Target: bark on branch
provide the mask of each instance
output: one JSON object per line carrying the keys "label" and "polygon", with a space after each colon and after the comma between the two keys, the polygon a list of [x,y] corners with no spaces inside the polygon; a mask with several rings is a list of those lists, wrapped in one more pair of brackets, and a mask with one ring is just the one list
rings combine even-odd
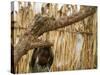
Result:
{"label": "bark on branch", "polygon": [[21,36],[19,41],[18,43],[14,48],[14,66],[16,66],[21,57],[28,52],[28,50],[32,49],[32,48],[45,46],[49,46],[53,45],[48,42],[38,40],[38,37],[44,33],[45,32],[51,31],[56,29],[64,27],[69,25],[73,25],[72,24],[84,19],[85,18],[95,13],[96,12],[96,8],[94,7],[85,7],[84,11],[81,11],[68,17],[69,16],[62,17],[58,19],[55,19],[51,17],[39,15],[36,15],[35,19],[32,21],[28,30],[27,29],[25,33],[22,37]]}

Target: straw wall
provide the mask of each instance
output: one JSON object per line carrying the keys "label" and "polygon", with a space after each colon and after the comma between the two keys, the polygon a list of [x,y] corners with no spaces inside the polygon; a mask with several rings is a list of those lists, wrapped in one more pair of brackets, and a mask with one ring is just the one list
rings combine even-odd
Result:
{"label": "straw wall", "polygon": [[[54,60],[50,70],[53,71],[71,70],[80,69],[92,69],[97,67],[97,62],[96,64],[97,58],[97,25],[96,27],[97,21],[97,14],[93,14],[95,15],[90,16],[83,20],[79,22],[64,28],[62,28],[52,31],[45,33],[42,36],[38,37],[44,40],[47,40],[54,44],[52,48],[54,55]],[[15,18],[16,22],[14,25],[15,26],[14,31],[14,45],[16,45],[18,41],[20,35],[21,36],[28,27],[29,26],[27,26],[29,22],[33,19],[36,12],[34,9],[35,9],[36,3],[31,3],[31,5],[27,6],[26,7],[24,2],[24,6],[21,10],[21,4],[22,6],[21,2],[19,5],[19,9],[17,13]],[[47,10],[46,3],[43,3],[41,7],[43,6],[44,7],[46,12],[42,12],[41,10],[42,15],[46,15],[45,14],[51,17],[52,16],[56,18],[66,15],[68,15],[68,16],[76,12],[78,12],[79,9],[78,8],[76,5],[63,5],[60,11],[62,11],[62,13],[59,12],[59,5],[57,4],[50,4],[50,6]],[[21,73],[27,73],[29,69],[29,63],[32,53],[32,51],[29,51],[28,54],[23,56],[19,62],[16,68],[16,72]],[[80,10],[82,10],[82,6],[81,5]]]}

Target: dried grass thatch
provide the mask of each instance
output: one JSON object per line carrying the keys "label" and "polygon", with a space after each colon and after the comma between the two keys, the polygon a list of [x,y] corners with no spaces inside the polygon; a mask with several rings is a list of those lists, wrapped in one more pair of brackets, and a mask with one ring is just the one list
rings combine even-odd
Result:
{"label": "dried grass thatch", "polygon": [[[58,30],[48,32],[43,34],[43,35],[39,37],[40,39],[47,40],[54,44],[52,48],[54,55],[54,60],[52,66],[50,70],[53,71],[73,70],[80,69],[92,69],[97,67],[97,13],[93,14],[95,15],[90,16],[83,20],[79,22],[64,28],[56,29]],[[14,25],[14,45],[16,45],[19,38],[25,31],[28,27],[29,26],[27,26],[34,17],[36,13],[34,11],[36,3],[31,3],[29,6],[25,6],[25,4],[23,7],[19,7],[19,11],[17,13],[15,19],[16,17],[16,23]],[[41,12],[43,16],[44,15],[52,16],[56,18],[66,15],[74,14],[72,13],[79,12],[76,10],[79,10],[76,5],[63,5],[61,8],[61,10],[58,9],[59,5],[57,4],[50,4],[50,5],[47,9],[46,4],[45,2],[41,7],[42,8],[43,6],[46,12]],[[34,51],[29,51],[28,54],[24,55],[21,59],[16,68],[16,73],[25,73],[29,72],[29,62],[31,58],[32,52]],[[80,6],[80,10],[82,10],[82,6]],[[21,5],[22,4],[18,5],[21,6]],[[32,4],[32,7],[31,5]]]}

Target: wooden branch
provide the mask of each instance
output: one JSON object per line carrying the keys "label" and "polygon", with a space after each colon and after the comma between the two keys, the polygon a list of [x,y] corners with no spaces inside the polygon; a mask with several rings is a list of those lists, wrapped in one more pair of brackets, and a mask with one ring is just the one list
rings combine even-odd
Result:
{"label": "wooden branch", "polygon": [[96,12],[96,8],[94,7],[89,7],[91,8],[85,7],[84,12],[82,11],[78,12],[80,13],[72,14],[74,15],[67,17],[69,16],[62,17],[58,19],[55,19],[51,17],[39,15],[36,15],[35,19],[33,20],[29,26],[30,26],[29,29],[27,29],[25,33],[22,37],[21,36],[19,41],[18,43],[14,48],[14,66],[16,66],[21,57],[29,51],[27,50],[29,50],[36,47],[43,46],[49,46],[47,45],[51,46],[51,44],[46,42],[41,41],[37,41],[38,37],[44,33],[45,32],[51,31],[56,29],[64,27],[72,24],[84,19],[85,18],[95,13]]}
{"label": "wooden branch", "polygon": [[[43,23],[39,20],[34,21],[36,22],[36,23],[34,24],[38,25],[36,24],[37,23],[38,23],[41,24],[41,28],[39,30],[37,33],[38,36],[39,34],[39,36],[43,34],[45,32],[52,31],[53,30],[67,26],[72,25],[72,24],[82,20],[87,17],[95,13],[96,12],[96,8],[94,7],[92,7],[88,8],[90,7],[85,7],[84,11],[81,11],[70,16],[66,16],[59,18],[55,20],[52,18],[46,17],[40,18],[42,19]],[[39,26],[37,26],[37,28],[40,27],[40,25]],[[32,30],[35,31],[35,29]],[[34,26],[33,28],[35,28]],[[46,18],[47,18],[47,19],[46,20]],[[45,21],[43,21],[43,20],[44,20]],[[33,32],[33,34],[34,34],[34,33]]]}
{"label": "wooden branch", "polygon": [[50,42],[46,41],[42,41],[33,37],[32,35],[28,35],[28,36],[23,37],[23,39],[21,38],[19,42],[21,42],[17,44],[14,49],[14,65],[17,65],[18,62],[22,56],[26,54],[28,50],[35,48],[46,46],[52,46],[52,44]]}

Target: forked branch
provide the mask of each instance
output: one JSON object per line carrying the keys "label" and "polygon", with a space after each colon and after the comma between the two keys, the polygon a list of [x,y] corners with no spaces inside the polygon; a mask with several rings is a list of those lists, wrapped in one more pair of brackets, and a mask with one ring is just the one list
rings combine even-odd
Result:
{"label": "forked branch", "polygon": [[15,46],[14,51],[14,65],[16,66],[20,58],[28,52],[28,50],[38,47],[46,46],[50,46],[52,45],[48,42],[45,42],[38,40],[38,37],[44,33],[45,32],[51,31],[56,29],[71,25],[74,23],[78,22],[78,21],[82,20],[87,17],[94,14],[96,11],[96,7],[86,7],[85,6],[84,11],[81,11],[77,13],[73,14],[70,16],[66,16],[56,19],[55,19],[51,17],[39,15],[36,15],[34,20],[33,20],[29,26],[30,26],[26,31],[24,35],[21,37],[20,38],[20,39],[17,45]]}

